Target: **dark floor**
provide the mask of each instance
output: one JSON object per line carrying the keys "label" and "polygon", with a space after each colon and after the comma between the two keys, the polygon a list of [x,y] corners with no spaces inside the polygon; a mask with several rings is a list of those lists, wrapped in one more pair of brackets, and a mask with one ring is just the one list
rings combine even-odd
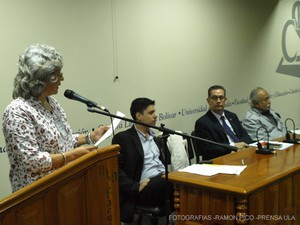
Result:
{"label": "dark floor", "polygon": [[[157,225],[166,225],[167,223],[165,215],[164,217],[160,217],[159,220],[159,224]],[[147,217],[143,218],[143,219],[141,224],[144,225],[151,225],[150,220]],[[137,218],[136,218],[133,223],[121,223],[121,225],[137,225]],[[170,224],[174,224],[176,223],[171,223],[174,221],[168,223]]]}

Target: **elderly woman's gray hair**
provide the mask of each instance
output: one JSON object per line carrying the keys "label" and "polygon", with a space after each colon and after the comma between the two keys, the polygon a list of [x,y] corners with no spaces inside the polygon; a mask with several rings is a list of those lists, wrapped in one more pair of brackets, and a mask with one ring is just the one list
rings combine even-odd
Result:
{"label": "elderly woman's gray hair", "polygon": [[47,83],[52,82],[52,83],[56,82],[58,78],[54,73],[61,70],[63,66],[63,56],[52,47],[48,45],[42,44],[36,44],[28,47],[24,52],[19,58],[18,68],[18,72],[15,78],[14,83],[13,98],[22,97],[26,99],[30,98],[31,96],[36,97],[40,96]]}

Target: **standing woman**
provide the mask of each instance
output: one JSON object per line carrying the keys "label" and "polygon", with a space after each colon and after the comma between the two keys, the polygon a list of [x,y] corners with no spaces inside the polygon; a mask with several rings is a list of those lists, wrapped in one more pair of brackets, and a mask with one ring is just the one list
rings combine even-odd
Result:
{"label": "standing woman", "polygon": [[19,58],[18,71],[14,81],[13,100],[6,108],[4,112],[2,124],[10,166],[9,176],[13,192],[14,192],[54,171],[58,168],[84,155],[97,148],[96,146],[84,144],[90,144],[96,141],[108,130],[109,126],[101,126],[87,134],[73,134],[71,127],[67,120],[66,114],[57,101],[52,95],[57,94],[60,85],[64,78],[61,71],[63,66],[63,59],[60,53],[50,46],[41,44],[30,45]]}

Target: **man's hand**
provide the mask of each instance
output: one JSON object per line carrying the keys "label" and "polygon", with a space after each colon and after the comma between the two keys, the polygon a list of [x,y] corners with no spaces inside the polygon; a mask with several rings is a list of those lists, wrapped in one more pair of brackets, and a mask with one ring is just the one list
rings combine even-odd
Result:
{"label": "man's hand", "polygon": [[240,150],[244,148],[249,147],[245,142],[238,142],[233,144],[235,144],[235,148],[236,147]]}
{"label": "man's hand", "polygon": [[145,179],[140,182],[139,191],[140,192],[144,189],[145,185],[146,187],[147,185],[150,180],[148,177],[147,179]]}

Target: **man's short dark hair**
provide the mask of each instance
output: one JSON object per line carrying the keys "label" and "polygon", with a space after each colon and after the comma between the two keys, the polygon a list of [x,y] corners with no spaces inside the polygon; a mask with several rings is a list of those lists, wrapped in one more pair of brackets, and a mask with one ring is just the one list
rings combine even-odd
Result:
{"label": "man's short dark hair", "polygon": [[224,91],[224,95],[226,98],[226,91],[224,87],[220,85],[213,85],[215,86],[211,86],[208,90],[208,97],[209,99],[212,90],[222,89]]}
{"label": "man's short dark hair", "polygon": [[136,113],[138,112],[143,113],[146,108],[150,105],[155,105],[155,101],[153,100],[151,100],[147,98],[136,98],[136,99],[132,101],[130,109],[130,112],[133,119],[136,120]]}

